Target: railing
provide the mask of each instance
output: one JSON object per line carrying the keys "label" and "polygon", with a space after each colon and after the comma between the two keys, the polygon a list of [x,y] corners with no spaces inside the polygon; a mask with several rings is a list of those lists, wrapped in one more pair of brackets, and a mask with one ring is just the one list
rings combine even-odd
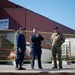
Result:
{"label": "railing", "polygon": [[[16,31],[12,30],[0,30],[0,62],[7,62],[5,61],[10,62],[12,62],[12,60],[15,61],[16,53],[16,35],[17,35]],[[42,43],[42,57],[43,57],[43,55],[45,56],[45,53],[47,56],[50,51],[51,55],[50,53],[49,56],[48,55],[45,59],[47,58],[48,60],[44,60],[44,58],[43,58],[42,59],[42,62],[51,62],[52,60],[52,54],[51,51],[52,53],[51,48],[51,44],[50,39],[52,32],[38,32],[44,37],[44,41]],[[28,55],[31,49],[30,47],[31,41],[30,40],[30,36],[32,33],[32,31],[26,30],[25,32],[26,42],[30,43],[29,44],[28,46],[27,44]],[[23,61],[28,62],[30,62],[30,54],[29,57],[26,53],[25,55],[25,60]],[[75,61],[74,57],[70,57],[72,56],[68,57],[71,59],[66,59],[66,58],[62,60],[65,61],[73,61],[74,62]],[[66,38],[70,38],[71,37],[75,38],[75,35],[73,34],[74,35],[70,34],[64,34]],[[13,56],[11,61],[10,57],[10,53],[13,52],[15,56],[13,59]]]}

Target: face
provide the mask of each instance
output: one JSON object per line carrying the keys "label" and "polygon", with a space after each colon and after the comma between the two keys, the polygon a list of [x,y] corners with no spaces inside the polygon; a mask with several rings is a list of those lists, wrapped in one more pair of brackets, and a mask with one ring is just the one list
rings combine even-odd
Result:
{"label": "face", "polygon": [[24,30],[20,30],[20,33],[24,34]]}
{"label": "face", "polygon": [[33,33],[36,34],[37,34],[37,29],[33,29]]}
{"label": "face", "polygon": [[53,31],[57,33],[58,31],[58,29],[56,29]]}

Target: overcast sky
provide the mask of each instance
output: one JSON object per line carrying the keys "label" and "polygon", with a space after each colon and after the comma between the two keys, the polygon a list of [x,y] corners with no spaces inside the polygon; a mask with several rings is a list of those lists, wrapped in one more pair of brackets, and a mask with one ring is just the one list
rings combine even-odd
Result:
{"label": "overcast sky", "polygon": [[14,2],[14,3],[22,6],[30,10],[35,12],[48,18],[57,22],[66,26],[75,30],[75,0],[10,0],[8,1]]}

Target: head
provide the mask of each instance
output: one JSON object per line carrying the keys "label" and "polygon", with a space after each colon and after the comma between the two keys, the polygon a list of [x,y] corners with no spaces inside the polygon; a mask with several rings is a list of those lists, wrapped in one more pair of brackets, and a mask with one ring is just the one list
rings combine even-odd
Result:
{"label": "head", "polygon": [[59,32],[59,28],[57,27],[55,27],[54,30],[54,32],[58,33]]}
{"label": "head", "polygon": [[20,27],[18,31],[20,31],[18,32],[23,34],[25,29],[26,28]]}
{"label": "head", "polygon": [[37,34],[37,28],[34,28],[33,31],[34,34]]}

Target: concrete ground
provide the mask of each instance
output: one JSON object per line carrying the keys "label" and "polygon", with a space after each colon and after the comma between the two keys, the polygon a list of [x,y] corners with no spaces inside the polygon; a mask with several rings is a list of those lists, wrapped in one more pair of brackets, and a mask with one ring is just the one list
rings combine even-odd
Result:
{"label": "concrete ground", "polygon": [[[22,70],[20,71],[27,72],[75,72],[75,64],[69,64],[71,65],[63,64],[63,69],[58,69],[60,68],[56,69],[52,69],[53,65],[54,64],[46,63],[42,63],[43,69],[39,69],[37,64],[36,62],[34,69],[31,69],[31,64],[24,64],[23,67],[27,69],[26,70]],[[0,72],[12,72],[17,71],[19,70],[15,70],[15,65],[9,64],[11,65],[7,64],[0,64]]]}

